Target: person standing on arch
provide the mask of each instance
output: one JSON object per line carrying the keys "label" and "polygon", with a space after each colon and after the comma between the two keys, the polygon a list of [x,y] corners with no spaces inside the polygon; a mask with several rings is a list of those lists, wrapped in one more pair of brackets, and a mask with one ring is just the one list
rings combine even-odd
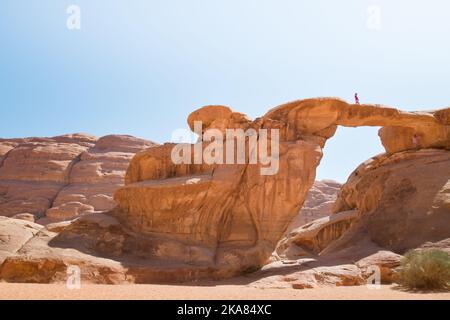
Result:
{"label": "person standing on arch", "polygon": [[355,100],[355,104],[359,104],[358,105],[360,104],[359,100],[358,93],[355,93],[354,96]]}

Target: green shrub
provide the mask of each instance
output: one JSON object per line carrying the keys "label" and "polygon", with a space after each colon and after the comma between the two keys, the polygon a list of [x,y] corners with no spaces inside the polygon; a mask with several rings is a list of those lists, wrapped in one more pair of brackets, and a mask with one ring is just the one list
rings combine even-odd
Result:
{"label": "green shrub", "polygon": [[450,255],[445,251],[434,249],[429,250],[412,250],[407,252],[401,262],[401,266],[396,278],[397,282],[402,285],[409,288],[414,289],[430,290],[437,289],[450,289]]}

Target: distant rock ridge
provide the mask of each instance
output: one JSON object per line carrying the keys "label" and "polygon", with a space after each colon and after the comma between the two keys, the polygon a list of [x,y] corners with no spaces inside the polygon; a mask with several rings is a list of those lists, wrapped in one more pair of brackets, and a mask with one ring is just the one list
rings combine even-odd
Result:
{"label": "distant rock ridge", "polygon": [[338,182],[328,179],[323,180],[315,181],[310,190],[309,190],[304,203],[300,212],[293,220],[289,226],[287,232],[317,219],[332,215],[332,209],[338,193],[342,185]]}
{"label": "distant rock ridge", "polygon": [[41,223],[46,223],[73,218],[82,214],[110,210],[115,206],[112,196],[113,191],[122,184],[126,169],[133,155],[137,152],[156,145],[152,142],[126,135],[109,135],[99,138],[86,134],[69,134],[48,138],[34,138],[0,139],[0,215],[9,217],[17,215],[30,214]]}

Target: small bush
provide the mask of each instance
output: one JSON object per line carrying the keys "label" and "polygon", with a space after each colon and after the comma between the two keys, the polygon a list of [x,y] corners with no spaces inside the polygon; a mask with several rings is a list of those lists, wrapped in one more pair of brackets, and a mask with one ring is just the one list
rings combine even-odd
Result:
{"label": "small bush", "polygon": [[418,251],[412,250],[407,252],[401,262],[401,266],[396,278],[398,283],[406,287],[413,289],[429,290],[438,289],[450,289],[450,254],[441,250],[431,249]]}

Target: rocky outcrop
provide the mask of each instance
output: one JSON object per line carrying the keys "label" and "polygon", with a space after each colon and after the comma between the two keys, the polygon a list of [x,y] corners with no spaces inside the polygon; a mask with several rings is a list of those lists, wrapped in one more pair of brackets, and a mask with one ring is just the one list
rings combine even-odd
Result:
{"label": "rocky outcrop", "polygon": [[304,289],[315,288],[325,286],[351,286],[362,285],[366,283],[364,276],[360,268],[353,264],[323,265],[315,263],[314,261],[309,260],[300,262],[294,265],[281,265],[274,263],[264,267],[258,274],[261,279],[252,282],[251,286],[262,288],[283,288]]}
{"label": "rocky outcrop", "polygon": [[[310,269],[304,267],[305,261],[311,264],[311,259],[315,266],[331,265],[339,270],[341,264],[350,262],[360,269],[362,278],[367,279],[378,268],[382,282],[389,283],[393,281],[394,270],[399,266],[401,255],[411,249],[424,249],[435,248],[446,251],[450,251],[450,188],[450,152],[436,149],[426,149],[417,151],[405,151],[390,155],[385,154],[374,157],[360,165],[351,175],[340,191],[333,209],[335,213],[328,218],[323,218],[292,232],[280,242],[271,264],[265,267],[266,272],[275,272],[280,264],[294,264],[299,266],[295,272],[289,270],[286,276],[293,284],[299,282],[305,286],[309,285],[314,286],[318,284],[315,278],[311,278]],[[274,286],[287,285],[284,277],[275,276],[272,280],[263,281],[264,286]],[[329,242],[327,238],[313,237],[319,231],[324,234],[332,231],[334,240]],[[348,219],[345,217],[349,212],[357,212]],[[341,222],[347,225],[342,229],[338,228]]]}
{"label": "rocky outcrop", "polygon": [[22,248],[25,243],[26,243],[38,233],[42,226],[22,220],[10,219],[0,216],[0,266],[6,258],[14,254]]}
{"label": "rocky outcrop", "polygon": [[[400,264],[401,255],[410,249],[424,249],[435,248],[446,251],[450,251],[450,207],[448,203],[450,199],[449,185],[450,181],[450,152],[436,149],[425,149],[417,151],[405,151],[390,155],[385,154],[374,157],[360,165],[351,175],[340,191],[331,216],[319,219],[302,227],[293,230],[281,240],[269,264],[264,267],[266,274],[258,284],[267,287],[290,286],[300,288],[313,287],[324,284],[315,278],[317,269],[324,265],[329,266],[335,280],[335,273],[340,274],[342,265],[350,263],[358,268],[361,272],[352,276],[355,281],[362,278],[367,280],[378,269],[382,283],[392,283],[395,270]],[[285,269],[283,276],[276,274]],[[311,271],[311,264],[315,269]]]}
{"label": "rocky outcrop", "polygon": [[[113,214],[126,226],[138,233],[153,237],[154,241],[160,243],[161,239],[177,244],[176,257],[194,251],[203,253],[190,263],[209,263],[214,267],[232,274],[260,267],[266,260],[291,221],[298,213],[312,184],[322,153],[322,148],[328,138],[332,137],[338,125],[349,126],[382,126],[380,136],[388,154],[427,148],[450,148],[450,133],[445,110],[429,112],[404,112],[393,108],[376,105],[351,105],[337,99],[309,99],[285,104],[271,110],[261,118],[251,121],[247,117],[224,106],[208,106],[193,112],[187,119],[191,129],[196,132],[195,121],[202,121],[201,134],[212,128],[221,135],[224,143],[229,139],[224,130],[237,128],[245,130],[279,129],[280,161],[278,174],[272,176],[260,175],[261,165],[247,163],[235,165],[217,164],[175,164],[170,158],[174,145],[167,144],[141,153],[132,160],[126,176],[126,186],[118,190],[114,196],[119,206]],[[328,243],[338,238],[353,223],[344,219],[337,224],[332,223],[316,228],[311,238],[310,250],[318,251],[325,248]],[[188,147],[192,154],[198,147],[204,149],[209,143],[202,141]],[[225,157],[228,151],[224,147],[219,153]],[[262,138],[256,133],[257,141]],[[349,206],[348,210],[356,208]]]}
{"label": "rocky outcrop", "polygon": [[393,251],[401,253],[406,250],[418,247],[427,242],[435,242],[450,238],[450,151],[427,149],[425,150],[400,152],[392,155],[385,154],[372,158],[361,165],[355,170],[341,190],[334,207],[334,212],[357,209],[361,218],[357,227],[366,232],[371,241],[378,245]]}
{"label": "rocky outcrop", "polygon": [[392,283],[394,279],[395,269],[399,267],[401,260],[402,256],[389,251],[381,250],[360,260],[356,262],[356,265],[361,271],[364,277],[370,277],[374,271],[374,267],[379,268],[379,274],[381,283]]}
{"label": "rocky outcrop", "polygon": [[69,178],[69,182],[58,194],[53,203],[53,206],[46,211],[46,216],[54,220],[63,219],[69,219],[85,213],[100,212],[107,211],[113,209],[116,205],[112,197],[113,192],[124,183],[124,176],[129,163],[134,154],[147,148],[154,146],[155,144],[144,140],[129,136],[108,135],[100,138],[93,147],[80,154],[79,161],[73,167]]}
{"label": "rocky outcrop", "polygon": [[322,218],[316,220],[293,230],[282,239],[275,250],[276,257],[280,259],[294,259],[303,255],[318,254],[324,249],[333,241],[337,239],[347,230],[351,227],[353,223],[358,217],[358,212],[355,210],[350,210]]}
{"label": "rocky outcrop", "polygon": [[330,180],[322,180],[320,181],[316,181],[308,192],[305,201],[301,210],[288,227],[288,232],[304,225],[318,219],[326,217],[332,214],[332,209],[338,193],[342,185],[336,181]]}
{"label": "rocky outcrop", "polygon": [[[370,126],[381,126],[379,133],[383,145],[388,153],[393,153],[406,150],[420,148],[450,148],[450,125],[448,120],[449,108],[435,111],[428,111],[406,112],[390,107],[369,104],[357,105],[348,104],[343,101],[335,99],[322,98],[297,101],[282,105],[271,110],[264,116],[276,120],[285,119],[289,127],[286,133],[291,134],[300,129],[305,134],[309,134],[329,139],[337,125],[349,127]],[[415,133],[418,137],[418,145],[414,145],[413,138]]]}
{"label": "rocky outcrop", "polygon": [[264,267],[254,275],[258,278],[258,280],[252,282],[252,286],[264,288],[285,288],[304,289],[325,286],[346,286],[387,284],[392,283],[395,278],[395,269],[399,267],[402,256],[375,246],[371,244],[364,243],[364,245],[359,245],[355,252],[338,252],[334,255],[310,257],[301,257],[294,260],[280,260],[272,262]]}
{"label": "rocky outcrop", "polygon": [[[351,224],[353,220],[350,216],[354,215],[354,213],[340,215],[345,217],[349,216],[348,221],[337,216],[329,217],[332,213],[332,209],[338,193],[342,185],[332,180],[323,180],[321,181],[316,181],[309,191],[302,208],[299,213],[293,220],[289,226],[285,234],[278,244],[271,258],[271,261],[283,259],[284,260],[297,259],[302,256],[308,255],[312,252],[320,253],[320,248],[324,248],[330,241],[336,239],[336,235],[340,236]],[[314,241],[306,245],[300,245],[300,240],[304,235],[311,234],[311,230],[317,230],[313,237],[308,237],[308,241]],[[312,240],[318,233],[321,237],[325,236],[328,240],[320,239]]]}
{"label": "rocky outcrop", "polygon": [[[289,139],[283,134],[283,122],[264,118],[251,121],[225,107],[213,106],[198,110],[189,117],[190,126],[194,120],[203,120],[203,130],[212,129],[222,132],[227,128],[240,128],[244,130],[281,129],[279,149],[279,172],[274,175],[261,175],[262,164],[249,165],[245,164],[226,165],[216,164],[190,164],[176,165],[171,159],[171,152],[174,146],[169,144],[142,152],[131,161],[126,178],[126,186],[118,190],[114,195],[118,207],[115,213],[122,223],[133,230],[161,240],[162,238],[177,242],[178,249],[175,255],[180,256],[180,252],[188,253],[194,250],[199,253],[191,263],[208,263],[229,275],[253,269],[263,264],[273,250],[280,237],[285,231],[292,219],[299,211],[308,190],[314,181],[315,168],[318,164],[322,154],[319,145],[313,140],[299,138]],[[249,150],[250,136],[246,143]],[[208,142],[199,142],[206,147]],[[227,151],[224,146],[222,151],[225,155]]]}
{"label": "rocky outcrop", "polygon": [[72,241],[68,244],[63,243],[59,243],[59,247],[52,244],[57,234],[37,224],[26,224],[20,220],[0,217],[0,231],[2,231],[2,223],[6,227],[6,231],[16,236],[15,247],[10,244],[3,262],[0,266],[0,278],[9,282],[26,282],[37,283],[66,282],[71,273],[71,268],[77,268],[80,272],[81,280],[92,283],[118,284],[126,282],[125,274],[126,270],[116,261],[95,256],[76,249],[76,241]]}
{"label": "rocky outcrop", "polygon": [[[387,152],[364,164],[354,172],[340,192],[333,215],[300,227],[291,237],[306,254],[285,260],[274,261],[260,271],[265,277],[276,270],[278,278],[282,269],[282,281],[299,288],[307,287],[309,279],[316,285],[355,285],[363,283],[369,277],[368,266],[374,264],[388,269],[396,263],[396,254],[429,242],[442,244],[449,235],[448,214],[448,161],[450,144],[448,110],[425,112],[403,112],[396,109],[377,105],[351,105],[337,99],[308,99],[283,105],[252,121],[243,115],[223,106],[208,106],[193,112],[187,120],[191,128],[196,131],[196,121],[202,121],[201,133],[214,128],[215,155],[231,156],[238,146],[227,148],[220,143],[233,140],[223,132],[228,128],[239,128],[247,131],[244,145],[247,151],[243,162],[236,164],[197,162],[193,151],[197,149],[207,150],[211,142],[207,138],[193,145],[181,145],[192,162],[178,164],[172,160],[175,145],[167,144],[142,151],[134,156],[127,170],[125,184],[113,194],[118,206],[106,214],[95,213],[83,215],[70,224],[50,224],[4,261],[0,270],[0,277],[9,281],[59,281],[63,275],[64,266],[75,263],[86,266],[85,278],[92,282],[92,274],[98,273],[100,281],[114,283],[122,281],[143,282],[193,280],[203,278],[224,278],[257,270],[267,262],[279,240],[301,208],[313,183],[326,140],[332,137],[338,125],[351,126],[382,126],[380,136]],[[273,141],[279,141],[279,162],[275,174],[267,175],[267,163],[250,163],[252,155],[260,156],[262,151],[251,142],[265,142],[262,129],[268,129],[269,154],[278,154]],[[98,172],[104,170],[96,162],[103,152],[94,146],[87,147],[66,171],[76,172],[86,160],[86,172]],[[57,201],[59,197],[81,212],[94,212],[88,206],[94,206],[90,194],[84,198],[78,196],[78,191],[64,193],[60,187],[54,199],[60,211],[66,209]],[[65,180],[64,188],[86,185],[104,175],[97,175],[91,180],[79,174],[82,178]],[[13,152],[7,150],[0,173]],[[107,179],[115,179],[114,173],[106,172]],[[61,161],[68,163],[65,155]]]}
{"label": "rocky outcrop", "polygon": [[156,144],[129,136],[111,135],[98,139],[92,136],[81,134],[74,134],[48,138],[0,139],[0,216],[10,216],[31,214],[41,223],[47,223],[54,220],[69,219],[81,214],[109,210],[115,206],[112,196],[113,191],[122,184],[128,162],[135,153]]}

